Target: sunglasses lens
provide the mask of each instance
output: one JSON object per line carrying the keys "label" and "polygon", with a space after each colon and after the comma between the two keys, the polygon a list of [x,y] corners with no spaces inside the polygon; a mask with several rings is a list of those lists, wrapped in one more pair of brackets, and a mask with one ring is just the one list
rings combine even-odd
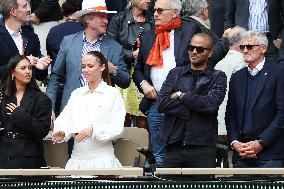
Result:
{"label": "sunglasses lens", "polygon": [[240,45],[239,47],[242,51],[246,48],[245,47],[244,45]]}
{"label": "sunglasses lens", "polygon": [[188,51],[193,52],[194,50],[195,48],[196,50],[196,52],[200,54],[204,52],[205,48],[201,47],[200,47],[189,45],[188,50]]}
{"label": "sunglasses lens", "polygon": [[162,8],[156,8],[158,9],[153,9],[154,13],[157,11],[158,14],[160,14],[164,11],[163,10]]}

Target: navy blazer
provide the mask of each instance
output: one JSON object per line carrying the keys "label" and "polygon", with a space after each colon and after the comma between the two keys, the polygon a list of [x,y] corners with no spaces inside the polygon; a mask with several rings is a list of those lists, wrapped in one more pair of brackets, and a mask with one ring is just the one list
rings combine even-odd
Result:
{"label": "navy blazer", "polygon": [[[249,0],[225,0],[225,10],[224,29],[226,29],[231,28],[235,26],[240,26],[244,28],[248,29],[249,13]],[[272,38],[275,39],[279,38],[281,33],[283,33],[284,29],[284,1],[282,0],[267,0],[268,8],[268,23],[270,31],[272,35]]]}
{"label": "navy blazer", "polygon": [[[141,37],[140,43],[141,43],[137,62],[133,75],[133,79],[135,83],[139,90],[143,93],[143,92],[140,85],[140,83],[144,80],[148,81],[152,86],[152,82],[150,76],[151,66],[147,64],[146,63],[147,59],[152,47],[155,42],[156,38],[155,29],[154,27],[151,31],[143,33]],[[182,66],[188,64],[189,64],[189,59],[187,51],[187,46],[188,46],[191,39],[194,34],[201,32],[201,31],[197,24],[192,22],[184,21],[182,21],[182,26],[174,30],[174,51],[175,59],[177,66]]]}
{"label": "navy blazer", "polygon": [[[262,81],[258,85],[255,92],[252,104],[252,110],[251,114],[254,128],[255,131],[254,136],[249,136],[251,140],[262,139],[266,145],[257,157],[262,160],[279,159],[284,159],[284,100],[283,96],[284,92],[284,69],[282,65],[274,64],[267,62],[265,62],[263,69],[259,74],[263,74],[258,78]],[[244,116],[244,110],[246,102],[246,95],[248,72],[248,68],[246,67],[232,75],[230,83],[227,108],[226,113],[226,121],[229,143],[230,145],[233,140],[238,140],[242,142],[242,131]],[[234,153],[234,157],[236,157],[237,153]]]}
{"label": "navy blazer", "polygon": [[[9,59],[13,56],[19,54],[18,48],[6,28],[3,21],[1,21],[0,24],[0,45],[1,49],[0,54],[0,76],[1,76],[5,65],[7,64]],[[32,55],[36,57],[41,57],[40,44],[38,37],[34,32],[32,27],[28,25],[26,25],[22,27],[22,33],[24,40],[24,55],[28,56]],[[48,73],[47,69],[45,70],[39,70],[34,68],[33,70],[33,74],[37,80],[44,80],[46,77]]]}

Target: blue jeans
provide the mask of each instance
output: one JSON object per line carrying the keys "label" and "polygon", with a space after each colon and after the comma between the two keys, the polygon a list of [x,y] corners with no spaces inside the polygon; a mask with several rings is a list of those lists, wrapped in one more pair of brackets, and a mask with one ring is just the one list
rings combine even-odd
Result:
{"label": "blue jeans", "polygon": [[162,123],[164,115],[163,114],[158,112],[157,107],[157,102],[153,102],[151,106],[149,107],[147,119],[148,119],[148,124],[151,135],[151,144],[153,153],[155,157],[157,167],[163,167],[163,162],[165,154],[165,146],[160,144],[157,140],[157,137],[158,131]]}
{"label": "blue jeans", "polygon": [[284,160],[267,160],[251,159],[237,158],[235,162],[233,163],[235,168],[283,168],[284,166]]}

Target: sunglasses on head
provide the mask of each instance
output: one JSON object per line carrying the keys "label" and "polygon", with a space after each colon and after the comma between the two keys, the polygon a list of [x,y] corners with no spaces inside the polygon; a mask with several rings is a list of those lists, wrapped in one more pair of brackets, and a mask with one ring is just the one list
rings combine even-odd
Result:
{"label": "sunglasses on head", "polygon": [[158,14],[160,14],[165,10],[171,10],[173,9],[168,9],[158,8],[154,8],[153,11],[155,14],[156,10]]}
{"label": "sunglasses on head", "polygon": [[188,51],[191,52],[193,52],[196,48],[196,52],[200,54],[204,52],[206,50],[212,50],[210,48],[206,48],[201,46],[197,46],[189,45],[188,47]]}
{"label": "sunglasses on head", "polygon": [[252,50],[254,47],[259,46],[261,45],[253,45],[249,44],[247,45],[241,45],[239,46],[242,51],[246,48],[248,51]]}

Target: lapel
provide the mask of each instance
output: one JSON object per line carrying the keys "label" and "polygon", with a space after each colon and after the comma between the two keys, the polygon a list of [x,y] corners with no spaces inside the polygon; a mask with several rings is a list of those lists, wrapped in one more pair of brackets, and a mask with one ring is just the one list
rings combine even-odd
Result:
{"label": "lapel", "polygon": [[81,73],[82,67],[82,57],[83,41],[83,32],[85,31],[83,31],[81,32],[75,37],[74,42],[75,45],[74,50],[74,56],[76,57],[74,57],[77,67]]}
{"label": "lapel", "polygon": [[108,39],[104,36],[102,40],[100,48],[100,52],[106,57],[108,57],[109,47],[107,40]]}
{"label": "lapel", "polygon": [[4,25],[2,24],[0,27],[0,34],[4,35],[3,36],[3,39],[1,39],[5,41],[4,43],[8,45],[9,46],[9,50],[13,52],[13,54],[18,54],[18,52],[19,54],[18,49],[11,36],[7,30],[6,29]]}
{"label": "lapel", "polygon": [[33,102],[35,94],[34,92],[28,89],[25,91],[25,92],[23,97],[21,101],[21,106],[25,107],[25,109],[29,109],[30,104]]}
{"label": "lapel", "polygon": [[28,41],[29,38],[26,32],[25,33],[23,29],[22,31],[23,43],[23,50],[25,55],[27,44],[28,46],[29,39]]}
{"label": "lapel", "polygon": [[241,111],[243,111],[245,106],[246,93],[247,89],[247,83],[248,71],[246,66],[245,68],[240,71],[240,77],[239,77],[237,82],[238,82],[240,86],[239,89],[240,89],[239,94],[241,106]]}
{"label": "lapel", "polygon": [[183,33],[181,29],[181,27],[177,28],[174,32],[174,54],[176,62],[178,63],[178,55],[180,46],[182,42]]}
{"label": "lapel", "polygon": [[255,93],[255,98],[253,100],[252,106],[254,106],[256,102],[264,87],[267,80],[268,80],[267,78],[269,77],[270,73],[270,67],[271,65],[267,62],[265,62],[262,72],[259,74],[262,74],[259,79],[261,80],[258,83]]}

